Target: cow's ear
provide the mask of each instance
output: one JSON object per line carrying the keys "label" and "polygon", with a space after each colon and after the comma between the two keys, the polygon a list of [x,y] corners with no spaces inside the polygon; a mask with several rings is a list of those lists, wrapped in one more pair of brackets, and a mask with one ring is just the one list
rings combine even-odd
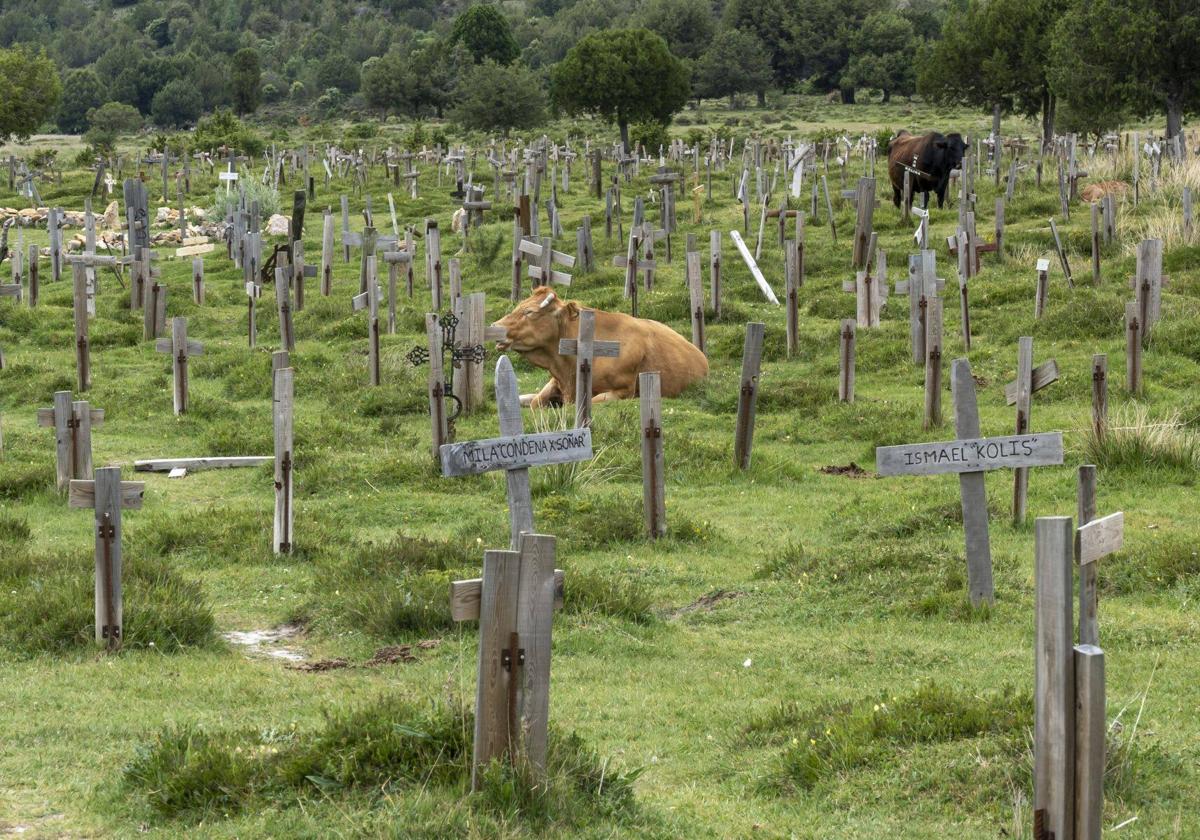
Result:
{"label": "cow's ear", "polygon": [[945,140],[939,140],[934,143],[936,149],[946,149],[948,145]]}
{"label": "cow's ear", "polygon": [[574,301],[566,301],[558,311],[559,316],[565,313],[569,320],[578,320],[579,316],[579,305]]}

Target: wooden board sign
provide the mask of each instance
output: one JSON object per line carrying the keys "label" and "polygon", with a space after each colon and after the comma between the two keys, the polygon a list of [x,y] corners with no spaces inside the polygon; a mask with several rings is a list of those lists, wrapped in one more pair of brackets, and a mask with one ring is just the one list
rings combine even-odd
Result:
{"label": "wooden board sign", "polygon": [[563,431],[556,431],[446,444],[439,447],[443,476],[447,477],[476,474],[499,469],[517,469],[526,467],[585,460],[593,458],[590,427]]}
{"label": "wooden board sign", "polygon": [[1079,527],[1077,531],[1078,550],[1077,556],[1080,566],[1092,563],[1121,549],[1123,545],[1123,512],[1118,512],[1108,516],[1091,521]]}
{"label": "wooden board sign", "polygon": [[876,466],[878,475],[923,475],[978,472],[993,469],[1060,465],[1064,462],[1061,432],[1046,433],[887,446],[876,448]]}

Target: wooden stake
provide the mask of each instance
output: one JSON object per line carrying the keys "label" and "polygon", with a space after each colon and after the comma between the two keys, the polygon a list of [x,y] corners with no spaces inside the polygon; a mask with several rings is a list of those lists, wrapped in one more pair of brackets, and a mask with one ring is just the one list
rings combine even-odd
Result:
{"label": "wooden stake", "polygon": [[1131,395],[1140,396],[1142,391],[1142,331],[1137,302],[1127,302],[1125,311],[1126,355],[1127,368],[1126,375],[1126,389]]}
{"label": "wooden stake", "polygon": [[855,375],[856,326],[854,319],[845,319],[842,323],[839,346],[840,350],[839,359],[840,364],[839,387],[838,397],[840,402],[854,403]]}
{"label": "wooden stake", "polygon": [[656,372],[641,372],[639,376],[639,395],[641,416],[643,485],[643,507],[648,534],[653,540],[666,535],[665,504],[664,453],[662,435],[661,395],[660,373]]}
{"label": "wooden stake", "polygon": [[1036,553],[1035,576],[1036,617],[1035,626],[1035,661],[1034,810],[1043,812],[1044,827],[1058,838],[1070,838],[1074,827],[1075,703],[1072,604],[1072,575],[1073,531],[1071,517],[1041,517],[1036,520],[1035,537]]}
{"label": "wooden stake", "polygon": [[743,356],[735,434],[735,463],[739,469],[746,470],[750,467],[755,422],[760,370],[765,329],[765,324],[760,322],[751,322],[746,325],[746,334]]}
{"label": "wooden stake", "polygon": [[1093,644],[1082,643],[1073,648],[1075,691],[1074,836],[1075,840],[1102,840],[1103,780],[1106,762],[1105,750],[1106,734],[1106,698],[1104,652]]}
{"label": "wooden stake", "polygon": [[[942,382],[942,330],[943,322],[942,299],[935,297],[926,298],[925,321],[925,406],[924,429],[929,430],[942,424],[941,400]],[[959,438],[972,437],[959,431]]]}
{"label": "wooden stake", "polygon": [[[1021,435],[1029,433],[1033,383],[1033,338],[1028,336],[1019,337],[1016,376],[1017,391],[1016,396],[1016,415],[1015,434]],[[1014,478],[1013,505],[1012,510],[1014,524],[1019,525],[1025,521],[1026,515],[1029,472],[1027,468],[1018,468],[1013,470]]]}
{"label": "wooden stake", "polygon": [[1093,434],[1097,440],[1102,440],[1106,432],[1107,418],[1107,354],[1094,354],[1092,365],[1092,426]]}
{"label": "wooden stake", "polygon": [[274,442],[274,474],[275,500],[273,538],[273,550],[275,554],[290,553],[294,548],[293,457],[293,428],[294,372],[292,368],[284,368],[274,372],[273,400]]}
{"label": "wooden stake", "polygon": [[721,314],[721,236],[719,230],[710,230],[710,250],[709,257],[710,279],[710,297],[715,319],[719,319]]}
{"label": "wooden stake", "polygon": [[90,346],[88,332],[86,273],[83,265],[72,264],[73,286],[73,301],[77,379],[78,391],[88,391],[92,383],[90,365]]}
{"label": "wooden stake", "polygon": [[692,342],[702,353],[706,353],[705,324],[703,292],[701,276],[701,258],[699,252],[691,251],[686,254],[686,270],[689,295],[692,331]]}
{"label": "wooden stake", "polygon": [[[994,603],[994,594],[986,488],[984,472],[960,473],[960,491],[965,537],[969,594],[972,606]],[[956,421],[956,434],[961,439],[979,438],[981,432],[975,386],[968,359],[954,359],[952,366],[952,391]]]}

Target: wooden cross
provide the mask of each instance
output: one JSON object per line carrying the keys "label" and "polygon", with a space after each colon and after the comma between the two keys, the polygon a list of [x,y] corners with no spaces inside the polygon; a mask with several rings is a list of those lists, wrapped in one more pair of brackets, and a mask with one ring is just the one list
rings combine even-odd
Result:
{"label": "wooden cross", "polygon": [[856,294],[856,321],[858,327],[867,328],[880,326],[881,311],[887,300],[889,287],[886,252],[877,248],[874,268],[868,264],[857,272],[855,281],[843,281],[842,291]]}
{"label": "wooden cross", "polygon": [[968,359],[955,359],[952,366],[952,390],[954,399],[958,440],[880,447],[875,450],[878,475],[923,475],[959,473],[968,570],[969,594],[973,606],[994,602],[986,491],[984,472],[992,469],[1060,465],[1063,461],[1062,434],[1055,432],[980,439],[980,427],[974,382]]}
{"label": "wooden cross", "polygon": [[[654,254],[654,242],[666,240],[666,262],[671,263],[671,240],[669,232],[664,229],[654,229],[649,222],[642,221],[639,234],[645,250],[645,262],[656,265]],[[644,289],[649,290],[653,289],[654,273],[654,267],[644,270]]]}
{"label": "wooden cross", "polygon": [[381,294],[381,290],[376,278],[375,257],[371,256],[367,258],[368,289],[352,298],[352,311],[368,310],[368,356],[370,385],[375,386],[381,385],[381,371],[379,345],[379,325],[378,306]]}
{"label": "wooden cross", "polygon": [[576,371],[575,394],[576,414],[575,427],[582,428],[590,425],[593,390],[593,361],[595,357],[619,357],[620,341],[595,340],[595,310],[583,309],[579,312],[578,339],[562,338],[559,342],[558,354],[566,356],[576,355]]}
{"label": "wooden cross", "polygon": [[641,231],[635,226],[630,233],[626,256],[613,256],[613,266],[625,268],[625,296],[630,298],[632,315],[637,318],[637,271],[651,271],[657,266],[653,261],[640,259],[639,254],[642,248]]}
{"label": "wooden cross", "polygon": [[927,249],[918,254],[910,255],[908,263],[909,279],[898,281],[895,285],[896,294],[907,294],[909,298],[910,334],[913,364],[924,365],[926,356],[926,333],[925,322],[929,299],[936,297],[944,287],[944,279],[936,277],[936,255],[934,251]]}
{"label": "wooden cross", "polygon": [[1097,568],[1099,560],[1121,549],[1123,545],[1123,512],[1118,512],[1099,519],[1095,518],[1096,468],[1090,464],[1079,467],[1078,486],[1078,518],[1079,526],[1076,530],[1074,551],[1075,561],[1080,567],[1079,617],[1078,628],[1080,644],[1098,645],[1098,581]]}
{"label": "wooden cross", "polygon": [[120,646],[123,638],[122,557],[121,546],[121,509],[141,509],[145,484],[141,482],[121,482],[119,467],[104,467],[96,470],[94,480],[74,480],[70,481],[69,506],[73,508],[94,508],[95,515],[95,639],[113,650]]}
{"label": "wooden cross", "polygon": [[[1029,433],[1032,394],[1058,380],[1058,369],[1056,361],[1052,359],[1034,369],[1032,364],[1033,354],[1033,337],[1019,337],[1017,372],[1017,379],[1005,386],[1006,404],[1017,406],[1015,434],[1021,435]],[[1013,518],[1015,525],[1025,521],[1028,484],[1028,469],[1018,467],[1014,472]]]}
{"label": "wooden cross", "polygon": [[778,219],[778,239],[780,247],[783,247],[786,237],[787,218],[796,218],[801,215],[801,211],[787,209],[787,196],[785,192],[783,201],[778,209],[772,210],[766,212],[766,218],[773,219]]}
{"label": "wooden cross", "polygon": [[515,550],[485,552],[482,578],[452,581],[450,591],[450,613],[454,621],[478,620],[480,624],[472,777],[472,788],[478,790],[482,783],[480,772],[493,760],[506,758],[518,767],[525,761],[538,777],[544,776],[549,712],[552,612],[562,606],[564,573],[555,567],[556,537],[529,533],[521,534]]}
{"label": "wooden cross", "polygon": [[156,352],[171,354],[172,359],[173,379],[173,400],[174,414],[178,416],[186,413],[189,399],[188,394],[188,361],[190,356],[203,354],[203,345],[199,342],[187,340],[187,318],[175,316],[172,320],[172,335],[170,339],[163,338],[156,341]]}
{"label": "wooden cross", "polygon": [[382,257],[383,261],[388,267],[388,321],[387,330],[389,334],[394,334],[396,329],[396,318],[397,286],[400,266],[404,265],[407,269],[407,295],[411,298],[413,294],[413,278],[412,269],[413,255],[407,250],[384,251]]}
{"label": "wooden cross", "polygon": [[572,255],[552,249],[551,244],[552,240],[548,237],[543,238],[540,244],[528,237],[523,237],[518,246],[518,252],[531,261],[536,260],[536,265],[530,265],[526,273],[540,285],[547,285],[554,283],[569,285],[572,280],[571,275],[552,269],[552,264],[558,264],[568,268],[573,268],[577,259]]}
{"label": "wooden cross", "polygon": [[293,437],[294,371],[290,366],[274,371],[273,390],[274,473],[275,500],[273,534],[273,550],[275,554],[290,553],[294,547],[294,509],[293,482],[294,476]]}
{"label": "wooden cross", "polygon": [[439,450],[442,474],[446,477],[478,474],[503,468],[506,472],[511,539],[510,548],[518,548],[520,534],[534,531],[528,467],[587,460],[593,457],[590,428],[584,427],[570,430],[525,434],[516,377],[508,357],[502,355],[496,364],[495,387],[501,438],[442,444]]}
{"label": "wooden cross", "polygon": [[57,391],[54,395],[54,406],[37,410],[37,424],[41,427],[51,427],[55,429],[56,445],[56,486],[60,492],[66,489],[71,479],[91,479],[92,472],[91,429],[104,423],[104,410],[91,408],[87,401],[71,401],[71,391]]}

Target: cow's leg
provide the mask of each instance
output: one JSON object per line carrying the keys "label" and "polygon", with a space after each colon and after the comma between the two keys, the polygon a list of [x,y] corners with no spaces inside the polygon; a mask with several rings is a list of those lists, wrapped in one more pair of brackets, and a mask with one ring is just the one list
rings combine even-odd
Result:
{"label": "cow's leg", "polygon": [[939,210],[943,208],[946,190],[946,186],[942,184],[937,187],[936,191],[938,206]]}
{"label": "cow's leg", "polygon": [[901,205],[901,192],[900,188],[893,186],[894,199],[894,204],[898,209]]}
{"label": "cow's leg", "polygon": [[556,379],[551,378],[543,388],[537,394],[521,396],[521,404],[532,408],[551,407],[557,407],[563,405],[563,397],[561,388]]}
{"label": "cow's leg", "polygon": [[636,384],[627,388],[618,388],[599,393],[593,396],[593,403],[599,402],[614,401],[625,399],[629,399],[637,396]]}
{"label": "cow's leg", "polygon": [[929,192],[930,191],[926,190],[922,192],[923,203],[922,201],[922,209],[927,210],[929,209]]}

